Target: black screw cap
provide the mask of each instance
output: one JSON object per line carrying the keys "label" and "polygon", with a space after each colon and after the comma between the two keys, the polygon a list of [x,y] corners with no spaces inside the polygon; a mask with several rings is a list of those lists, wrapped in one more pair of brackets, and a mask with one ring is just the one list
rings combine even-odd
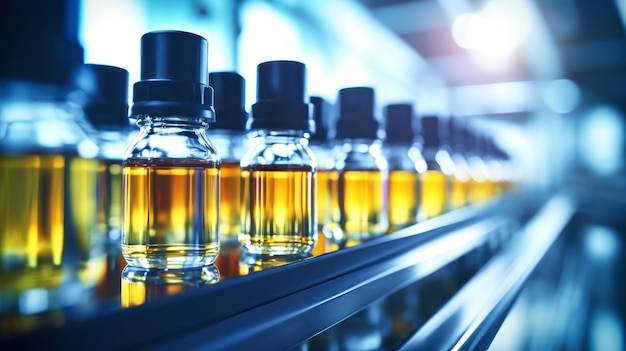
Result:
{"label": "black screw cap", "polygon": [[40,83],[71,87],[75,87],[78,70],[83,63],[83,49],[78,40],[79,7],[78,0],[2,0],[0,4],[0,63],[0,80],[23,80]]}
{"label": "black screw cap", "polygon": [[385,122],[386,142],[409,143],[413,142],[415,136],[413,124],[414,116],[413,108],[412,104],[406,103],[400,103],[396,104],[389,104],[384,109]]}
{"label": "black screw cap", "polygon": [[133,104],[130,115],[134,117],[141,115],[164,116],[199,117],[204,118],[209,122],[215,122],[215,113],[213,109],[213,90],[208,84],[208,42],[201,36],[191,33],[179,31],[158,31],[144,34],[141,39],[141,80],[133,85]]}
{"label": "black screw cap", "polygon": [[241,75],[235,72],[211,72],[209,75],[209,83],[214,91],[214,107],[216,114],[216,120],[210,129],[219,129],[241,131],[245,131],[246,123],[248,115],[245,109],[245,80]]}
{"label": "black screw cap", "polygon": [[119,67],[105,65],[91,64],[86,64],[83,68],[83,73],[88,84],[87,87],[88,100],[84,108],[86,116],[90,123],[96,127],[117,126],[128,126],[128,95],[129,75],[128,71]]}
{"label": "black screw cap", "polygon": [[305,82],[306,68],[304,64],[296,61],[269,61],[257,65],[257,102],[252,105],[252,115],[248,122],[247,129],[288,129],[315,132],[315,122],[312,117],[310,104],[305,99]]}
{"label": "black screw cap", "polygon": [[338,102],[339,106],[339,117],[336,124],[336,134],[335,138],[339,139],[343,138],[376,139],[378,134],[379,123],[374,116],[374,98],[375,96],[374,89],[370,87],[351,87],[341,89],[339,92]]}
{"label": "black screw cap", "polygon": [[311,96],[310,101],[313,106],[314,110],[314,118],[316,126],[316,130],[314,134],[311,135],[311,140],[324,141],[328,140],[329,131],[328,128],[329,121],[328,120],[331,108],[330,103],[323,98],[318,96]]}
{"label": "black screw cap", "polygon": [[441,134],[442,136],[440,119],[438,116],[430,115],[425,116],[421,117],[421,133],[424,148],[438,148],[442,145],[441,140]]}

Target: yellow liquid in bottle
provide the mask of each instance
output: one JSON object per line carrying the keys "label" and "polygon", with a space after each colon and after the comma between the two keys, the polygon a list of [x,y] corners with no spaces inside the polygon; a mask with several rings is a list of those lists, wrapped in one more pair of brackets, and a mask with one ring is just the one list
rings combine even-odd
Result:
{"label": "yellow liquid in bottle", "polygon": [[327,229],[326,227],[330,217],[330,193],[329,189],[330,185],[331,171],[327,170],[317,170],[317,213],[318,235],[316,244],[312,251],[312,255],[319,255],[328,252]]}
{"label": "yellow liquid in bottle", "polygon": [[98,232],[104,232],[112,240],[117,240],[121,237],[122,215],[122,165],[121,161],[101,161],[99,165],[98,174],[97,215],[96,224]]}
{"label": "yellow liquid in bottle", "polygon": [[220,173],[220,220],[219,233],[221,242],[237,242],[240,231],[241,184],[240,167],[238,162],[222,162]]}
{"label": "yellow liquid in bottle", "polygon": [[473,179],[471,182],[471,191],[469,200],[473,204],[483,204],[489,200],[491,196],[491,186],[488,180],[482,180],[478,181]]}
{"label": "yellow liquid in bottle", "polygon": [[[331,185],[331,191],[337,191],[331,197],[336,204],[331,205],[333,227],[330,228],[331,232],[341,231],[341,235],[336,235],[347,247],[356,245],[362,242],[386,233],[389,227],[387,210],[386,177],[380,170],[349,170],[338,173],[336,183]],[[331,179],[331,183],[336,182]]]}
{"label": "yellow liquid in bottle", "polygon": [[390,232],[416,223],[417,221],[420,208],[420,187],[419,174],[414,170],[392,170],[389,174],[389,218]]}
{"label": "yellow liquid in bottle", "polygon": [[242,204],[241,213],[242,233],[240,237],[241,244],[248,252],[260,254],[301,254],[310,252],[315,244],[317,238],[316,211],[316,178],[310,167],[306,166],[287,167],[283,166],[256,166],[242,169]]}
{"label": "yellow liquid in bottle", "polygon": [[427,219],[428,218],[432,218],[444,213],[446,208],[447,186],[447,177],[441,171],[433,170],[427,170],[422,176],[422,209]]}
{"label": "yellow liquid in bottle", "polygon": [[64,155],[24,155],[14,156],[0,155],[0,237],[0,287],[5,291],[21,291],[40,287],[47,288],[54,288],[60,283],[62,276],[61,266],[64,241],[64,215],[65,159]]}
{"label": "yellow liquid in bottle", "polygon": [[123,220],[122,253],[124,257],[131,266],[170,268],[197,267],[212,264],[219,252],[218,224],[219,220],[219,168],[215,163],[181,160],[153,160],[148,163],[137,160],[125,161],[123,172]]}
{"label": "yellow liquid in bottle", "polygon": [[454,176],[451,183],[450,202],[450,210],[458,209],[464,207],[467,203],[467,198],[469,187],[469,180],[462,180]]}
{"label": "yellow liquid in bottle", "polygon": [[69,169],[68,179],[69,183],[69,197],[71,213],[72,231],[78,243],[78,253],[77,271],[79,279],[88,286],[94,285],[104,276],[106,269],[106,256],[105,245],[106,233],[98,223],[99,209],[100,204],[98,200],[99,188],[101,181],[101,162],[97,160],[76,157],[68,159]]}

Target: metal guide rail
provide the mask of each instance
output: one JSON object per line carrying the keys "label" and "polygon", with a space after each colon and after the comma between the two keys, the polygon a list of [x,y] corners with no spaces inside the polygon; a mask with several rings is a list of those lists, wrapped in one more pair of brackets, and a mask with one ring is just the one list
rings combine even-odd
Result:
{"label": "metal guide rail", "polygon": [[[373,304],[416,283],[425,281],[445,268],[454,268],[458,286],[435,312],[425,317],[426,321],[402,342],[393,346],[412,350],[415,345],[438,345],[432,339],[440,340],[440,349],[447,349],[456,342],[472,339],[480,329],[475,323],[485,318],[485,310],[493,310],[509,301],[558,235],[559,229],[571,218],[574,208],[570,200],[560,197],[547,201],[533,196],[513,194],[498,201],[480,208],[467,207],[356,246],[318,256],[159,299],[128,309],[113,308],[59,327],[48,327],[0,341],[1,347],[35,347],[50,345],[62,349],[81,349],[88,345],[90,349],[128,349],[137,347],[151,349],[191,348],[214,349],[266,349],[315,348],[315,337],[341,324]],[[482,294],[482,303],[467,304],[466,296],[477,293],[474,287],[493,283],[500,287],[489,294]],[[446,339],[440,338],[449,319],[460,312],[465,318]]]}

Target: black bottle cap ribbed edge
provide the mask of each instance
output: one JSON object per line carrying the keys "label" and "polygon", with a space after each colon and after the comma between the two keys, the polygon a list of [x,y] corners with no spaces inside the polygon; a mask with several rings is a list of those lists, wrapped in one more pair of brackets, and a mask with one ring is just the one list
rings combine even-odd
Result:
{"label": "black bottle cap ribbed edge", "polygon": [[413,106],[409,103],[399,103],[395,104],[390,104],[384,107],[386,142],[409,143],[413,142],[415,135],[413,123],[414,117]]}
{"label": "black bottle cap ribbed edge", "polygon": [[335,138],[376,139],[378,136],[379,123],[374,116],[375,95],[373,87],[350,87],[339,90],[338,98],[339,110],[339,116],[336,125],[336,134]]}
{"label": "black bottle cap ribbed edge", "polygon": [[328,127],[329,121],[328,121],[331,110],[331,106],[329,102],[323,98],[318,96],[311,96],[310,101],[313,106],[314,112],[314,118],[316,126],[316,131],[311,136],[311,140],[324,141],[328,140],[328,136],[329,132]]}
{"label": "black bottle cap ribbed edge", "polygon": [[269,61],[257,65],[257,102],[252,105],[252,112],[247,124],[247,129],[283,129],[300,130],[308,132],[315,132],[315,126],[310,105],[305,97],[306,77],[306,68],[303,63],[295,61]]}
{"label": "black bottle cap ribbed edge", "polygon": [[0,52],[0,80],[24,80],[34,82],[75,88],[77,73],[83,63],[83,49],[78,40],[79,6],[78,0],[1,0],[0,5]]}
{"label": "black bottle cap ribbed edge", "polygon": [[89,122],[96,127],[117,126],[128,126],[128,96],[129,74],[125,69],[113,66],[93,64],[87,64],[82,67],[85,81],[86,79],[88,100],[84,107],[85,114]]}
{"label": "black bottle cap ribbed edge", "polygon": [[245,80],[241,75],[235,72],[211,72],[209,75],[209,83],[214,92],[214,107],[216,114],[216,120],[210,129],[219,129],[239,131],[245,131],[246,123],[248,115],[245,109]]}
{"label": "black bottle cap ribbed edge", "polygon": [[179,31],[158,31],[144,34],[141,39],[141,80],[133,85],[133,103],[130,113],[131,118],[141,115],[162,116],[197,117],[203,118],[208,122],[215,122],[215,113],[213,109],[213,90],[208,84],[208,42],[201,36],[191,33]]}

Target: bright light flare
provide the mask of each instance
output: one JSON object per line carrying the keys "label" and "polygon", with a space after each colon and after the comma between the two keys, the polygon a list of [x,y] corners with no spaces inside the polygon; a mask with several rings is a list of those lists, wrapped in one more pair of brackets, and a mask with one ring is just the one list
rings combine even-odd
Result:
{"label": "bright light flare", "polygon": [[478,55],[490,58],[497,58],[509,55],[515,51],[524,41],[527,37],[533,24],[533,17],[527,3],[521,0],[491,0],[478,12],[459,15],[454,21],[452,29],[453,38],[458,45],[473,52]]}

